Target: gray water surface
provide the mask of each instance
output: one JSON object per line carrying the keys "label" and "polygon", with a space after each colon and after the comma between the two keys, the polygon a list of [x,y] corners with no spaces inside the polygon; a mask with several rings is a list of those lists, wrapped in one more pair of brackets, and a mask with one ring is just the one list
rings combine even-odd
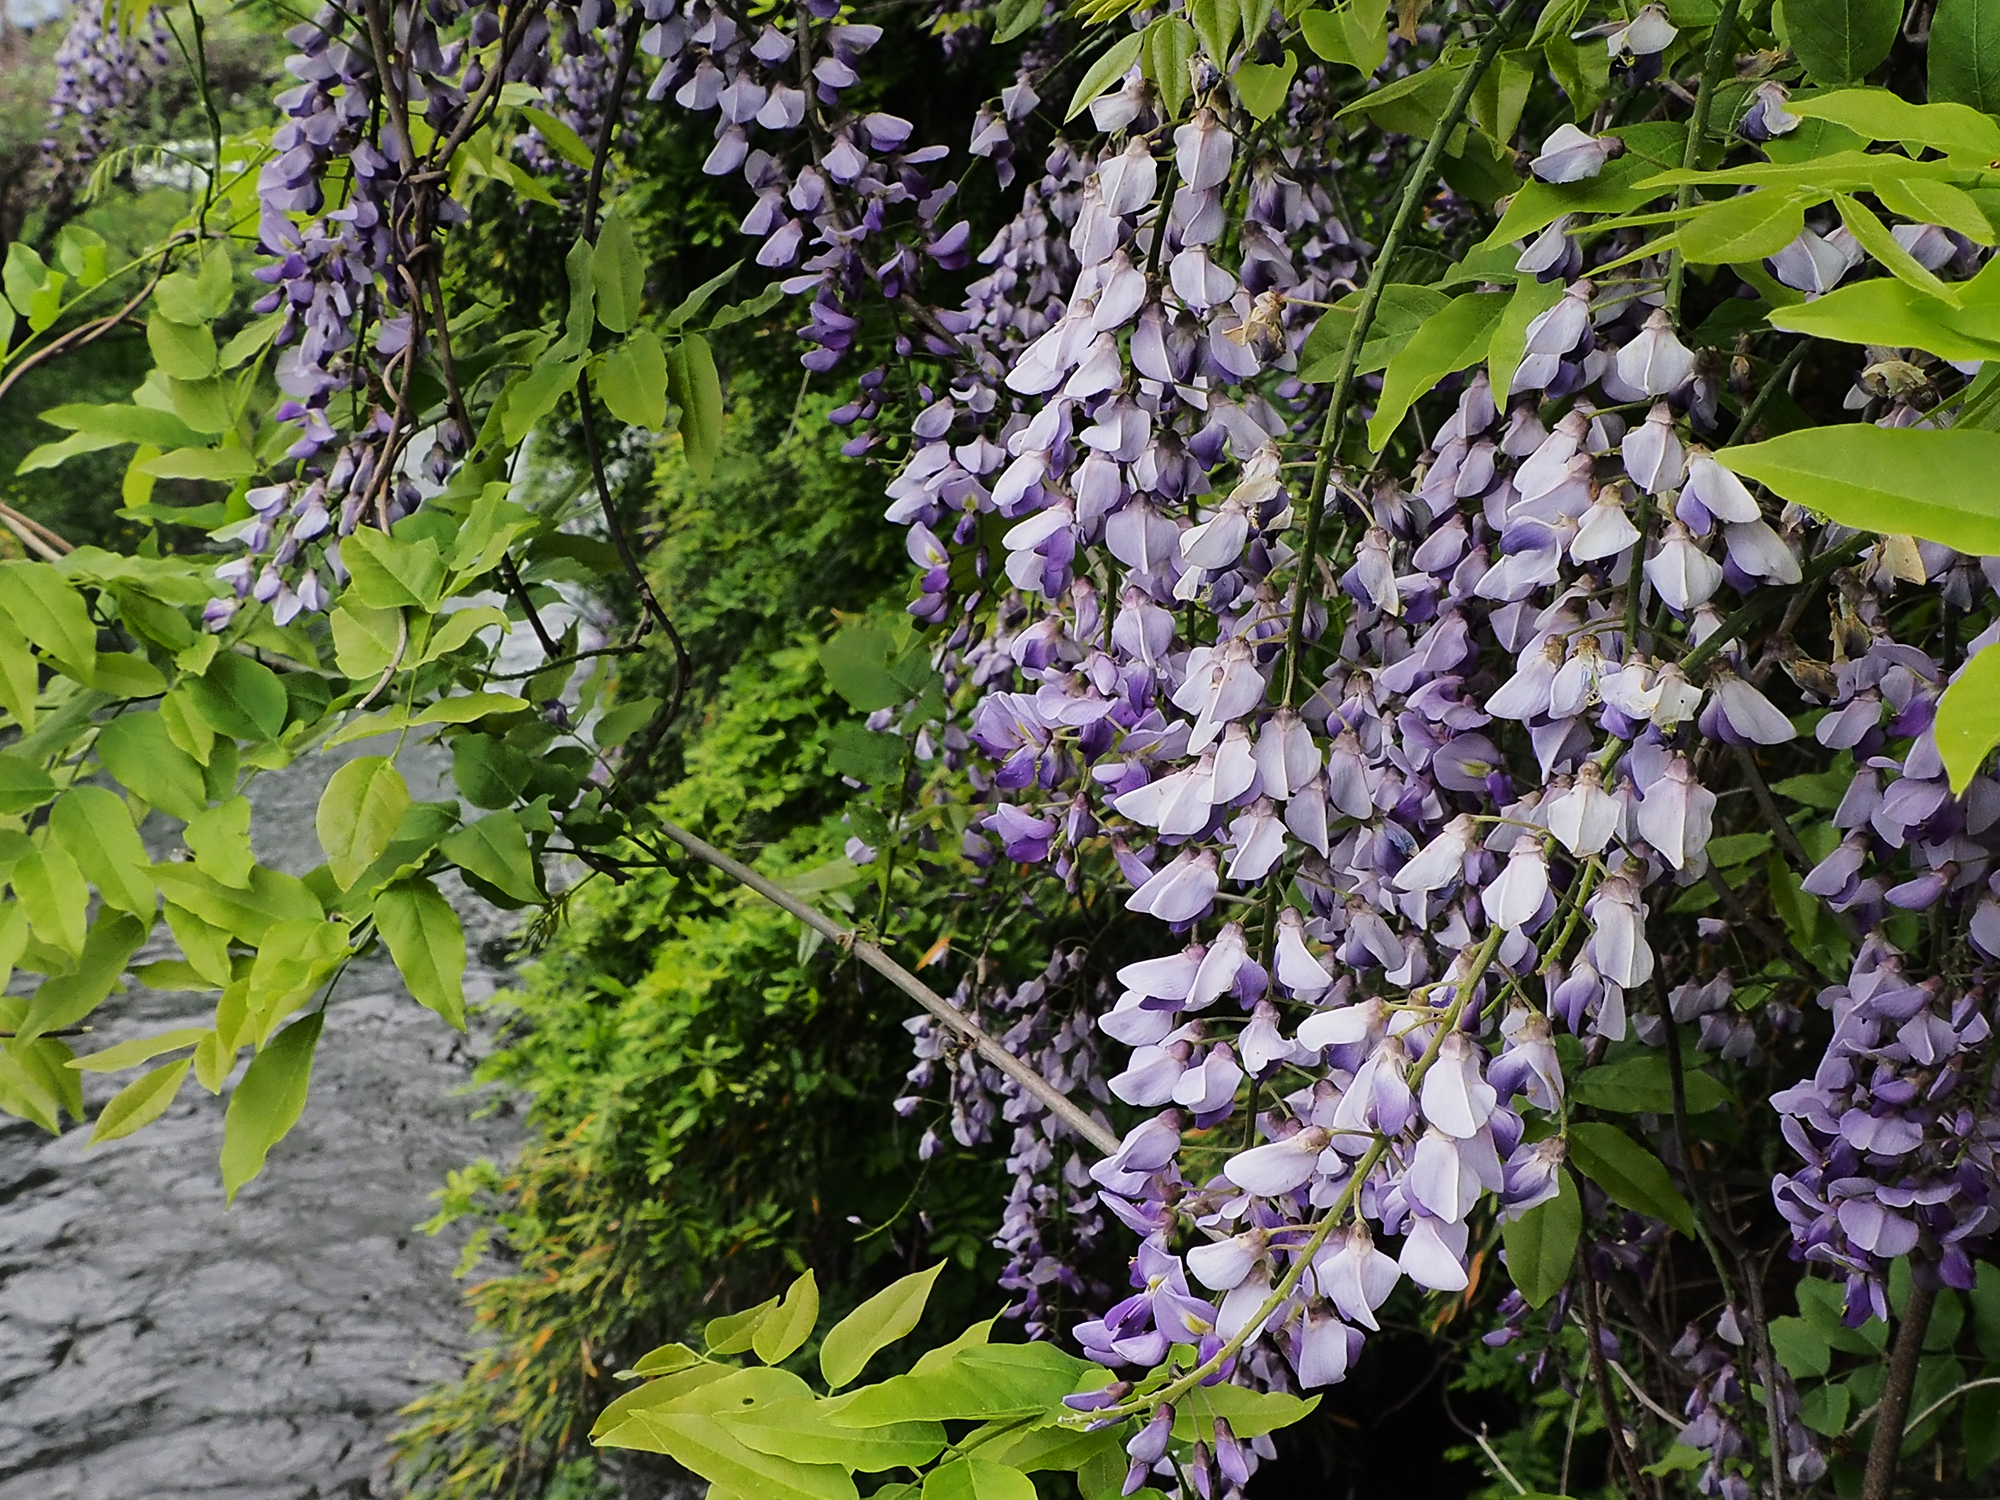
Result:
{"label": "gray water surface", "polygon": [[[519,1136],[509,1108],[467,1092],[475,1047],[409,998],[386,957],[352,964],[331,1002],[303,1118],[226,1211],[217,1168],[225,1103],[188,1082],[166,1115],[134,1136],[91,1150],[86,1126],[53,1139],[30,1124],[0,1117],[0,1500],[151,1500],[194,1495],[242,1500],[303,1500],[387,1495],[385,1437],[399,1425],[395,1412],[433,1381],[455,1376],[472,1341],[456,1270],[460,1240],[416,1232],[448,1170],[476,1157],[509,1153]],[[312,756],[253,785],[258,852],[268,863],[299,873],[319,861],[312,811],[336,758]],[[178,1025],[210,1024],[213,998],[133,989],[103,1006],[79,1052]],[[488,994],[501,973],[480,963],[480,949],[501,947],[495,914],[462,904],[474,952],[468,994]],[[92,1113],[133,1074],[85,1076]],[[140,960],[176,952],[162,922]],[[419,763],[409,752],[400,760],[418,795]]]}

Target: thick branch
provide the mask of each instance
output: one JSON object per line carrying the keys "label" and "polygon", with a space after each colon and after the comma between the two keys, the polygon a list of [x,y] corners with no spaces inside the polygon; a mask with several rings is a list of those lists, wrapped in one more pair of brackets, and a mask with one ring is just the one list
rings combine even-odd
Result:
{"label": "thick branch", "polygon": [[1108,1156],[1116,1153],[1121,1143],[1117,1135],[1088,1115],[1057,1088],[878,947],[788,893],[765,877],[684,829],[663,820],[658,825],[663,833],[693,856],[713,866],[845,948],[919,1004],[947,1028],[972,1045],[979,1055],[1022,1087],[1077,1136]]}
{"label": "thick branch", "polygon": [[1914,1281],[1897,1333],[1883,1394],[1877,1407],[1863,1485],[1862,1500],[1892,1500],[1897,1463],[1905,1433],[1907,1416],[1937,1290],[1920,1278]]}

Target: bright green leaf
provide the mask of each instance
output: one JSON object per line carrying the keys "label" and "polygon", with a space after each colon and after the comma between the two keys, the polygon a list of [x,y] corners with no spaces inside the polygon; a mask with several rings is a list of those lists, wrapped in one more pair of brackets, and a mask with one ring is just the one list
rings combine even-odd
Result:
{"label": "bright green leaf", "polygon": [[[1585,1069],[1569,1087],[1570,1102],[1613,1112],[1672,1114],[1673,1100],[1670,1061],[1660,1052],[1647,1052],[1626,1061]],[[1713,1077],[1697,1069],[1683,1073],[1683,1094],[1687,1113],[1703,1114],[1729,1103],[1730,1093]],[[1711,862],[1723,867],[1714,850],[1715,840],[1710,845]],[[1769,835],[1762,835],[1759,840],[1768,848]]]}
{"label": "bright green leaf", "polygon": [[758,1500],[855,1500],[858,1492],[846,1471],[834,1465],[804,1464],[760,1452],[743,1444],[714,1416],[702,1413],[641,1409],[597,1441],[603,1446],[630,1447],[664,1454],[728,1494],[754,1497]]}
{"label": "bright green leaf", "polygon": [[174,1100],[191,1066],[192,1059],[184,1058],[148,1072],[123,1088],[105,1105],[92,1132],[89,1142],[92,1146],[131,1134],[161,1116]]}
{"label": "bright green leaf", "polygon": [[1676,241],[1689,262],[1708,264],[1755,262],[1777,253],[1796,239],[1804,227],[1804,213],[1810,197],[1766,187],[1711,203],[1682,225]]}
{"label": "bright green leaf", "polygon": [[1386,7],[1369,0],[1351,0],[1332,10],[1307,9],[1299,18],[1300,29],[1308,45],[1321,59],[1351,67],[1371,79],[1386,58],[1388,38]]}
{"label": "bright green leaf", "polygon": [[1018,1470],[974,1456],[967,1456],[942,1465],[925,1476],[921,1493],[924,1500],[1034,1500],[1036,1490],[1033,1482]]}
{"label": "bright green leaf", "polygon": [[[152,874],[169,901],[211,927],[255,945],[274,924],[281,922],[321,922],[325,911],[303,881],[260,865],[252,871],[248,889],[230,888],[189,864],[169,863],[152,865]],[[183,951],[199,968],[201,960],[183,942]]]}
{"label": "bright green leaf", "polygon": [[16,814],[32,811],[55,796],[55,784],[46,771],[19,755],[0,751],[0,813]]}
{"label": "bright green leaf", "polygon": [[106,770],[123,786],[160,810],[185,821],[199,816],[207,804],[203,767],[173,742],[159,711],[124,713],[102,726],[95,749]]}
{"label": "bright green leaf", "polygon": [[77,677],[86,676],[96,654],[97,629],[79,592],[46,562],[11,561],[0,564],[0,611],[20,633]]}
{"label": "bright green leaf", "polygon": [[1825,1375],[1830,1368],[1831,1351],[1826,1341],[1806,1320],[1796,1317],[1780,1317],[1770,1321],[1769,1334],[1773,1351],[1780,1365],[1795,1379]]}
{"label": "bright green leaf", "polygon": [[414,998],[459,1030],[464,1030],[463,976],[467,962],[465,937],[458,915],[429,879],[417,878],[391,884],[378,893],[373,904],[376,925]]}
{"label": "bright green leaf", "polygon": [[224,885],[241,890],[248,889],[255,863],[250,841],[251,807],[248,798],[239,794],[219,803],[188,822],[183,832],[183,841],[193,854],[196,868]]}
{"label": "bright green leaf", "polygon": [[23,856],[15,865],[11,876],[14,892],[26,914],[35,938],[72,955],[82,952],[86,937],[90,891],[75,860],[59,842],[52,842]]}
{"label": "bright green leaf", "polygon": [[127,913],[100,916],[90,929],[76,968],[71,973],[47,978],[38,989],[18,1030],[22,1040],[79,1023],[112,992],[130,957],[147,934],[146,924]]}
{"label": "bright green leaf", "polygon": [[392,840],[412,800],[405,779],[390,758],[379,756],[362,756],[340,767],[330,778],[317,806],[315,826],[331,875],[342,889],[348,888],[380,857]]}
{"label": "bright green leaf", "polygon": [[275,672],[256,660],[236,652],[219,652],[203,675],[185,682],[193,706],[216,731],[232,738],[253,741],[274,740],[283,729],[289,702],[285,688]]}
{"label": "bright green leaf", "polygon": [[323,1014],[315,1013],[285,1028],[253,1061],[232,1094],[225,1115],[221,1165],[227,1203],[231,1203],[241,1187],[261,1173],[270,1150],[287,1134],[301,1115],[307,1096],[315,1049],[323,1024]]}
{"label": "bright green leaf", "polygon": [[2000,650],[1986,648],[1977,653],[1956,676],[1938,703],[1933,731],[1935,741],[1955,795],[1962,795],[1994,746],[2000,743]]}
{"label": "bright green leaf", "polygon": [[705,1324],[703,1334],[705,1344],[711,1354],[729,1354],[740,1353],[751,1348],[756,1330],[777,1307],[781,1299],[774,1297],[753,1307],[712,1319]]}
{"label": "bright green leaf", "polygon": [[675,404],[681,408],[679,428],[690,469],[703,484],[710,479],[721,442],[723,406],[719,377],[709,345],[699,334],[685,334],[666,353],[669,387]]}
{"label": "bright green leaf", "polygon": [[603,221],[593,253],[592,272],[598,320],[613,333],[623,333],[633,328],[638,321],[643,290],[644,268],[631,232],[621,216],[614,211]]}
{"label": "bright green leaf", "polygon": [[758,1358],[768,1365],[778,1364],[795,1352],[810,1336],[817,1323],[820,1301],[814,1273],[808,1268],[788,1289],[781,1304],[758,1322],[753,1331],[751,1346]]}
{"label": "bright green leaf", "polygon": [[[152,1035],[135,1038],[75,1059],[69,1066],[80,1071],[101,1072],[118,1071],[138,1065],[164,1053],[192,1046],[211,1033],[206,1027],[183,1027]],[[142,970],[134,973],[145,982]]]}
{"label": "bright green leaf", "polygon": [[1142,34],[1134,33],[1119,39],[1090,66],[1075,90],[1063,117],[1065,123],[1077,116],[1098,96],[1119,83],[1139,59],[1143,41]]}
{"label": "bright green leaf", "polygon": [[1888,534],[1915,534],[1972,555],[2000,555],[2000,495],[1994,491],[1993,475],[2000,470],[2000,433],[1963,429],[1940,431],[1890,430],[1863,423],[1798,430],[1760,443],[1726,448],[1716,455],[1724,465],[1740,475],[1762,482],[1783,498],[1851,527]]}
{"label": "bright green leaf", "polygon": [[83,874],[97,886],[105,904],[150,919],[157,903],[156,888],[149,872],[150,860],[124,800],[101,786],[78,785],[63,793],[49,815],[51,834],[70,854]]}
{"label": "bright green leaf", "polygon": [[1382,391],[1367,429],[1370,447],[1381,452],[1413,403],[1445,377],[1484,359],[1498,323],[1513,299],[1511,294],[1474,292],[1460,295],[1427,319],[1386,366]]}
{"label": "bright green leaf", "polygon": [[851,1471],[875,1473],[897,1468],[919,1466],[937,1457],[947,1443],[945,1428],[938,1422],[912,1422],[865,1428],[847,1428],[832,1422],[825,1413],[829,1403],[794,1399],[763,1404],[749,1411],[720,1416],[725,1428],[742,1443],[759,1452],[803,1463],[836,1464]]}
{"label": "bright green leaf", "polygon": [[1296,56],[1288,51],[1281,55],[1281,61],[1272,64],[1240,63],[1231,76],[1238,98],[1253,118],[1261,122],[1270,118],[1285,102],[1298,66]]}
{"label": "bright green leaf", "polygon": [[361,603],[380,610],[413,607],[433,612],[439,604],[447,567],[436,542],[427,537],[411,542],[363,524],[342,541],[341,558],[353,577],[352,590]]}
{"label": "bright green leaf", "polygon": [[666,427],[668,373],[665,353],[658,338],[649,330],[641,328],[615,349],[604,356],[594,380],[594,388],[614,417],[630,425],[656,431]]}
{"label": "bright green leaf", "polygon": [[907,1335],[918,1323],[932,1287],[945,1262],[941,1262],[927,1271],[907,1275],[867,1300],[829,1331],[820,1348],[820,1368],[831,1389],[837,1390],[853,1382],[876,1352]]}
{"label": "bright green leaf", "polygon": [[456,831],[440,843],[440,851],[453,863],[510,898],[528,905],[541,901],[536,864],[519,817],[511,811],[496,811]]}

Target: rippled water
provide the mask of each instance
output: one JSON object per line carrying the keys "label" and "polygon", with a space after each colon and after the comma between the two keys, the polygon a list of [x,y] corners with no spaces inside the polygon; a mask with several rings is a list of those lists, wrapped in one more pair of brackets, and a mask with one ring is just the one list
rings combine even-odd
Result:
{"label": "rippled water", "polygon": [[[304,1117],[226,1212],[217,1168],[224,1104],[189,1081],[168,1114],[136,1135],[91,1151],[85,1126],[54,1139],[23,1121],[0,1121],[0,1500],[151,1500],[194,1495],[264,1500],[384,1495],[385,1441],[400,1408],[433,1380],[453,1375],[470,1338],[454,1272],[459,1244],[415,1232],[448,1168],[511,1149],[517,1130],[505,1105],[467,1095],[474,1046],[409,999],[386,957],[351,965],[330,1005]],[[296,874],[319,861],[312,814],[333,758],[311,757],[253,784],[259,855]],[[106,1003],[80,1052],[176,1025],[207,1024],[213,998],[135,989]],[[501,936],[484,909],[466,905],[475,954],[467,990],[489,992],[499,974],[478,964],[479,947]],[[85,1077],[92,1110],[131,1075]],[[163,923],[142,958],[173,952]],[[417,769],[426,763],[406,751],[400,762],[419,796]]]}

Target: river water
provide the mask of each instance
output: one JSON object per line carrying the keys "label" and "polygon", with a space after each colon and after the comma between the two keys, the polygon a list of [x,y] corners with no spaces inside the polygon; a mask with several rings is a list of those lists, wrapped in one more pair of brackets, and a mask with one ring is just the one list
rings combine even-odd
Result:
{"label": "river water", "polygon": [[[325,1500],[387,1495],[384,1441],[400,1408],[433,1381],[453,1376],[472,1339],[455,1272],[460,1242],[416,1232],[448,1170],[478,1156],[507,1154],[520,1136],[510,1103],[469,1093],[476,1047],[409,998],[386,956],[352,964],[335,990],[303,1118],[226,1212],[217,1167],[224,1103],[188,1081],[168,1114],[135,1135],[92,1151],[85,1126],[53,1139],[27,1123],[0,1117],[0,1500]],[[311,756],[252,784],[258,856],[297,874],[319,862],[312,813],[336,758]],[[207,1024],[213,998],[134,989],[107,1002],[79,1052],[176,1025]],[[505,939],[498,915],[472,901],[461,905],[474,948],[468,995],[491,993]],[[440,795],[418,784],[443,766],[437,751],[405,752],[400,761],[418,797]],[[92,1111],[132,1075],[84,1075]],[[141,959],[175,953],[163,922]]]}

